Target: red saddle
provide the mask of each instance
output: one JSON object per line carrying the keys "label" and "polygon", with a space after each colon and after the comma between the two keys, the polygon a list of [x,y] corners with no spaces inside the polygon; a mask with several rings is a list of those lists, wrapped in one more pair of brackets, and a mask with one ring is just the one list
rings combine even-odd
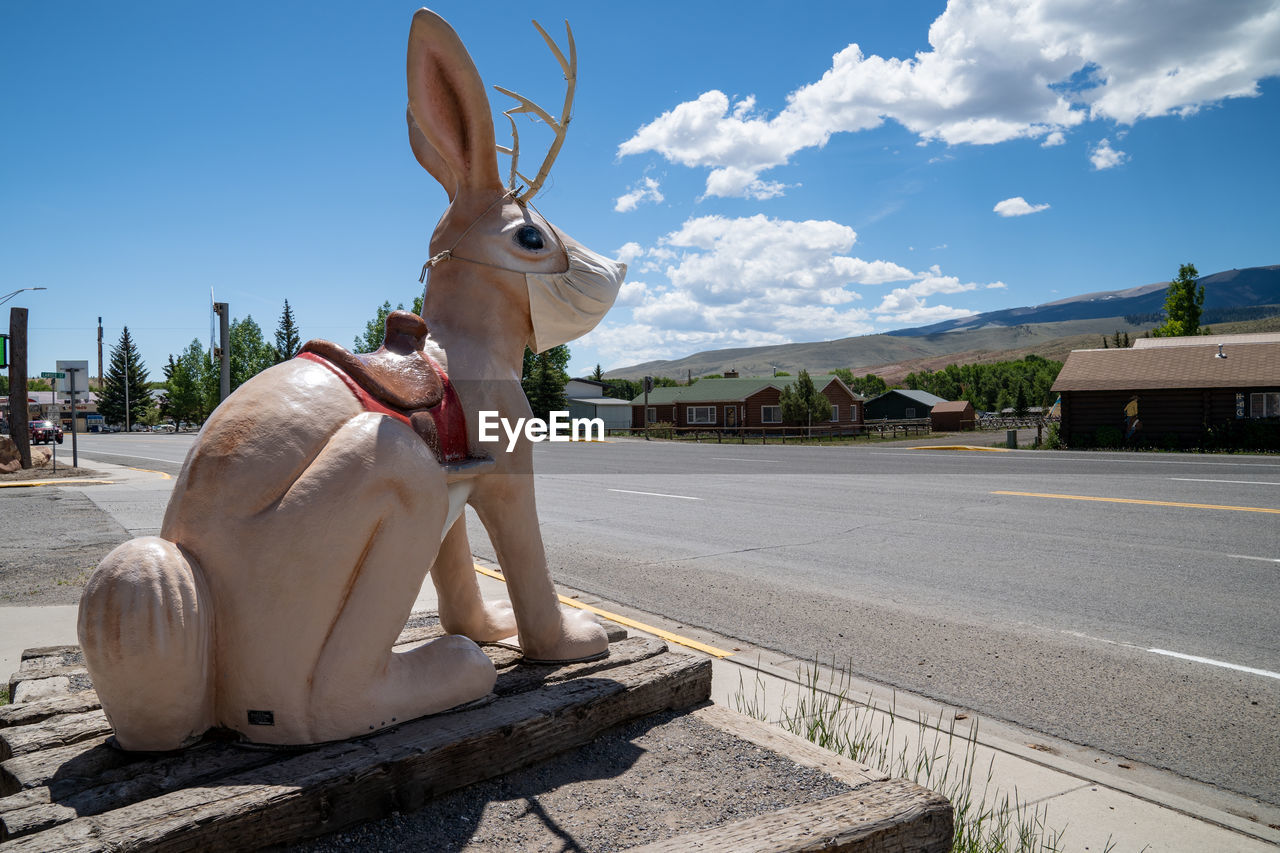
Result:
{"label": "red saddle", "polygon": [[409,425],[427,444],[441,464],[464,462],[470,458],[465,413],[445,370],[432,358],[422,351],[427,335],[426,323],[420,316],[407,311],[394,311],[387,317],[383,344],[376,352],[364,354],[353,353],[333,342],[312,339],[303,345],[297,357],[318,363],[328,368],[343,381],[365,408],[397,419]]}

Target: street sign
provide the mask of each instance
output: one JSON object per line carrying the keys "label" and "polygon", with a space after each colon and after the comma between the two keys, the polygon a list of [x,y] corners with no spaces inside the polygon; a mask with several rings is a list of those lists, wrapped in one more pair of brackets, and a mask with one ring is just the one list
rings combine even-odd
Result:
{"label": "street sign", "polygon": [[5,334],[0,334],[0,368],[4,368],[8,367],[8,346],[9,336]]}
{"label": "street sign", "polygon": [[41,374],[41,378],[62,379],[66,377],[65,372],[55,371],[43,371]]}

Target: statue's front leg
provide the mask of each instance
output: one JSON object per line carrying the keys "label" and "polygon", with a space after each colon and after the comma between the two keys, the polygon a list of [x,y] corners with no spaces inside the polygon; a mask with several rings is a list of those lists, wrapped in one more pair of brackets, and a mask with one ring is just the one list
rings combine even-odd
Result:
{"label": "statue's front leg", "polygon": [[573,661],[601,656],[608,651],[608,636],[594,616],[584,611],[561,606],[550,577],[539,527],[531,475],[505,475],[480,487],[472,499],[472,504],[489,534],[497,559],[506,579],[521,647],[527,659],[539,661]]}
{"label": "statue's front leg", "polygon": [[439,614],[442,626],[447,633],[464,635],[477,642],[494,642],[514,636],[517,632],[516,621],[512,606],[508,600],[484,601],[480,591],[466,529],[465,513],[461,514],[446,533],[431,571],[431,577],[437,593]]}

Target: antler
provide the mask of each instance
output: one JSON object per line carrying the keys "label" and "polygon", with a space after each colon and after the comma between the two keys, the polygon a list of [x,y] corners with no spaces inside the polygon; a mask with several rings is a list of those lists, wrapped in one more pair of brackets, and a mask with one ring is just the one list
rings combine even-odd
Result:
{"label": "antler", "polygon": [[[497,146],[499,152],[511,155],[510,188],[515,191],[518,181],[523,181],[527,188],[516,200],[526,204],[539,190],[546,179],[563,143],[571,117],[571,111],[576,85],[576,47],[570,25],[565,21],[569,52],[568,60],[553,40],[535,19],[533,23],[560,64],[567,83],[565,99],[561,117],[557,123],[545,110],[524,96],[499,86],[494,86],[498,91],[518,101],[518,105],[504,112],[511,124],[513,142],[511,147]],[[529,112],[544,122],[555,132],[555,137],[537,174],[531,181],[518,171],[519,144],[517,126],[513,115]]]}

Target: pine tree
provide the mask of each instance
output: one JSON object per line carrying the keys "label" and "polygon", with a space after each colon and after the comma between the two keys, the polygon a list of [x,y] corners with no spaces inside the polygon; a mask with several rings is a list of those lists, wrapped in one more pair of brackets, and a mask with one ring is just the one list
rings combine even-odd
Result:
{"label": "pine tree", "polygon": [[565,386],[569,379],[567,371],[570,355],[567,345],[562,344],[537,355],[526,347],[523,362],[522,385],[534,416],[548,420],[551,411],[561,411],[567,408]]}
{"label": "pine tree", "polygon": [[280,363],[296,356],[301,346],[300,334],[291,307],[286,298],[283,309],[275,334],[275,363]]}
{"label": "pine tree", "polygon": [[[118,343],[111,351],[110,362],[98,400],[98,409],[107,423],[130,426],[143,418],[151,404],[148,386],[148,373],[126,326],[123,330]],[[126,395],[128,400],[128,415],[126,419]]]}

